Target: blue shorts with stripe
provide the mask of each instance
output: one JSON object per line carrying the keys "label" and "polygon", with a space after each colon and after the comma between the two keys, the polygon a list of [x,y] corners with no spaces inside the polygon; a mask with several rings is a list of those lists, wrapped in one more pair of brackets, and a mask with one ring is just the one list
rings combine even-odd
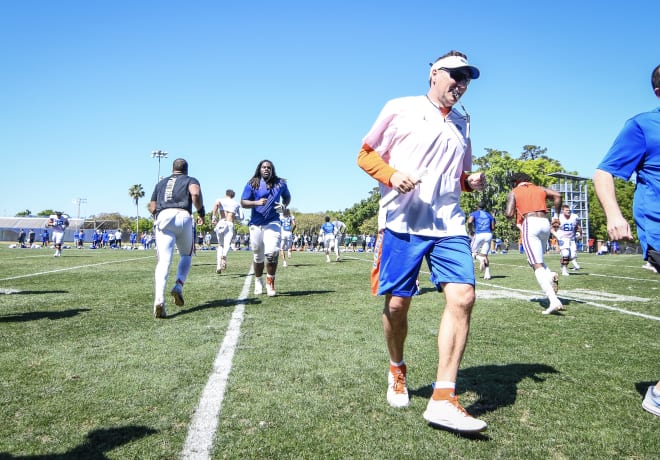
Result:
{"label": "blue shorts with stripe", "polygon": [[431,273],[430,280],[440,292],[443,283],[455,283],[475,285],[474,265],[471,252],[469,238],[464,236],[432,237],[397,233],[385,228],[378,250],[377,258],[374,262],[374,269],[378,270],[377,279],[379,284],[375,290],[378,295],[389,294],[402,297],[410,297],[417,291],[416,282],[424,258]]}

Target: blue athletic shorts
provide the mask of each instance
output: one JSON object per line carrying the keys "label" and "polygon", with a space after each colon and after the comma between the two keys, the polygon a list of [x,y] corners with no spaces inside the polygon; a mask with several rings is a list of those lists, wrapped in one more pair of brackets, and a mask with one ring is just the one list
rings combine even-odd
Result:
{"label": "blue athletic shorts", "polygon": [[474,265],[471,253],[469,237],[465,236],[433,237],[395,233],[385,228],[379,250],[379,261],[373,265],[378,269],[378,285],[376,291],[378,295],[389,294],[402,297],[410,297],[417,291],[416,282],[424,257],[431,273],[430,280],[440,292],[443,283],[455,283],[475,285]]}

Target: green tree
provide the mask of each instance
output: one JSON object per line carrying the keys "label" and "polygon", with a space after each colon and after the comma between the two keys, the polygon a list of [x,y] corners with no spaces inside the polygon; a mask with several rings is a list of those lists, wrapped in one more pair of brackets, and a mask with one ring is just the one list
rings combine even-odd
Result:
{"label": "green tree", "polygon": [[519,159],[524,161],[529,160],[533,160],[541,158],[544,159],[550,159],[545,155],[548,149],[544,148],[540,148],[539,146],[531,145],[523,145],[523,151],[520,156]]}
{"label": "green tree", "polygon": [[460,204],[467,215],[476,209],[478,203],[483,202],[486,209],[494,216],[496,223],[494,236],[511,243],[518,241],[519,231],[514,222],[506,218],[505,213],[507,195],[511,189],[510,178],[513,173],[520,172],[528,173],[534,183],[544,186],[549,186],[557,180],[548,174],[556,172],[566,172],[558,161],[550,158],[545,155],[546,150],[536,146],[526,145],[518,159],[512,158],[508,152],[487,148],[485,156],[473,158],[473,170],[484,172],[488,184],[482,192],[462,193]]}
{"label": "green tree", "polygon": [[374,187],[369,193],[369,197],[362,200],[344,211],[342,220],[347,226],[346,234],[376,233],[377,229],[377,225],[372,225],[367,229],[361,227],[363,223],[378,215],[379,208],[380,192],[378,187]]}
{"label": "green tree", "polygon": [[28,209],[25,210],[17,213],[16,213],[15,217],[27,217],[31,216],[31,211]]}
{"label": "green tree", "polygon": [[[588,181],[589,228],[589,236],[597,240],[608,240],[609,238],[607,231],[607,220],[603,209],[595,193],[593,181]],[[614,178],[615,192],[623,217],[629,222],[634,242],[638,243],[637,229],[633,219],[632,210],[635,187],[635,183],[617,178]]]}
{"label": "green tree", "polygon": [[141,184],[135,184],[129,188],[129,195],[133,199],[136,206],[136,234],[140,234],[139,225],[139,209],[138,205],[139,199],[145,196],[144,190]]}

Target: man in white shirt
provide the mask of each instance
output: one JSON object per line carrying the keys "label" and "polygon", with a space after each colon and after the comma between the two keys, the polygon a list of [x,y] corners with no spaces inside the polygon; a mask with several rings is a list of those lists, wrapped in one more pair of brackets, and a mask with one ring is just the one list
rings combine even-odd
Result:
{"label": "man in white shirt", "polygon": [[224,198],[220,198],[215,201],[212,213],[212,223],[218,242],[218,246],[216,250],[216,263],[217,261],[216,273],[219,274],[226,269],[227,257],[229,251],[234,237],[234,222],[243,218],[240,204],[234,199],[235,193],[232,189],[228,189]]}

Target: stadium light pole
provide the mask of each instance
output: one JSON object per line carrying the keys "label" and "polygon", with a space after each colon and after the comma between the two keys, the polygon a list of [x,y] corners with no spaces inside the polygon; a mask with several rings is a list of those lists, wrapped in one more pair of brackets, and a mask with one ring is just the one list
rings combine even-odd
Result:
{"label": "stadium light pole", "polygon": [[157,184],[160,179],[160,163],[162,158],[167,158],[168,154],[169,153],[164,151],[158,150],[156,150],[151,153],[152,158],[158,158],[158,167]]}
{"label": "stadium light pole", "polygon": [[[73,203],[77,205],[77,220],[78,218],[77,224],[79,223],[80,217],[80,210],[81,204],[83,204],[87,202],[87,199],[85,198],[77,198],[73,200]],[[78,226],[76,226],[76,230],[78,230]]]}

